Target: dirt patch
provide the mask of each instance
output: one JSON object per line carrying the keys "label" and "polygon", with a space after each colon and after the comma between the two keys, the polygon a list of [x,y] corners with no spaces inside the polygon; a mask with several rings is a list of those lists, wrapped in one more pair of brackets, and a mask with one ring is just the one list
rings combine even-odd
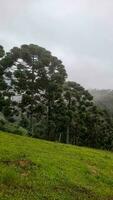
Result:
{"label": "dirt patch", "polygon": [[59,193],[59,192],[61,193],[66,191],[67,192],[73,197],[74,195],[76,198],[76,200],[80,200],[82,196],[84,198],[82,199],[87,199],[98,200],[96,199],[100,200],[100,198],[96,196],[96,194],[92,191],[91,190],[84,187],[78,186],[71,183],[67,183],[69,184],[62,185],[58,185],[53,188],[55,192]]}
{"label": "dirt patch", "polygon": [[113,200],[113,197],[109,197],[105,200]]}
{"label": "dirt patch", "polygon": [[10,165],[9,166],[13,165],[17,166],[21,168],[28,168],[36,165],[36,164],[29,160],[21,159],[19,160],[4,160],[0,161],[2,163],[6,165]]}
{"label": "dirt patch", "polygon": [[21,173],[21,176],[26,177],[30,175],[30,172],[25,172]]}
{"label": "dirt patch", "polygon": [[25,159],[20,159],[16,160],[1,160],[0,163],[1,163],[5,165],[10,166],[17,167],[19,170],[20,175],[24,177],[30,176],[31,174],[35,172],[36,164],[29,160]]}
{"label": "dirt patch", "polygon": [[92,175],[96,176],[99,175],[99,171],[98,171],[97,167],[92,165],[93,166],[89,165],[88,164],[88,169]]}

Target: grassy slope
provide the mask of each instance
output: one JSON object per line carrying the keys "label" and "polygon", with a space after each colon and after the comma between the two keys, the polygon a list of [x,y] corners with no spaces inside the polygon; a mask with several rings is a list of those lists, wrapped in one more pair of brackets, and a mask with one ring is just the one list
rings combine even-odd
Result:
{"label": "grassy slope", "polygon": [[[113,200],[113,154],[109,152],[102,151],[85,148],[77,147],[49,142],[29,138],[0,132],[0,200],[66,200],[88,200],[86,199],[97,200],[101,199],[104,200]],[[22,163],[24,159],[25,163]]]}

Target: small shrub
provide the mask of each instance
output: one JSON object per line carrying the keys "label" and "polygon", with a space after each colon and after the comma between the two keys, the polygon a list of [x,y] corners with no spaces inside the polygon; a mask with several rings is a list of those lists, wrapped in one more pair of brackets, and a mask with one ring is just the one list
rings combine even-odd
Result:
{"label": "small shrub", "polygon": [[22,127],[21,128],[18,124],[14,123],[10,123],[6,121],[5,122],[3,121],[4,122],[0,121],[0,130],[12,133],[20,135],[27,135],[28,134],[26,129]]}

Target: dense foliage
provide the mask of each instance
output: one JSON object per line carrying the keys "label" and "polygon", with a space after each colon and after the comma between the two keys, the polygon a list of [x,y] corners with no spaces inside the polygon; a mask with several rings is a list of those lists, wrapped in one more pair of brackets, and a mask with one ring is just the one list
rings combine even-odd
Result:
{"label": "dense foliage", "polygon": [[[112,120],[108,113],[98,108],[93,102],[93,98],[88,91],[75,82],[66,81],[67,76],[65,68],[61,61],[57,58],[51,55],[51,53],[45,49],[41,47],[36,45],[31,44],[29,45],[23,45],[19,48],[15,47],[5,54],[3,47],[1,45],[0,48],[0,110],[6,118],[9,123],[16,124],[21,127],[27,130],[29,136],[40,138],[67,143],[82,145],[100,148],[112,149],[113,145],[113,129]],[[1,122],[1,129],[3,129],[3,126]]]}

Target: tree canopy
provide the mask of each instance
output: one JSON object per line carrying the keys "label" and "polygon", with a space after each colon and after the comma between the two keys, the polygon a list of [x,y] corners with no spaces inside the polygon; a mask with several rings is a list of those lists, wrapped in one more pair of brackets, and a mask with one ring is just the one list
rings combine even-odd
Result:
{"label": "tree canopy", "polygon": [[[78,145],[82,145],[101,148],[112,149],[113,143],[113,129],[112,120],[108,113],[104,111],[98,107],[93,103],[93,99],[92,95],[79,84],[75,82],[70,81],[66,82],[67,74],[65,68],[61,60],[51,54],[51,52],[37,45],[32,44],[28,45],[25,44],[20,47],[15,47],[11,49],[8,53],[5,52],[2,46],[0,46],[0,110],[4,115],[8,121],[15,123],[27,130],[28,135],[34,137]],[[2,124],[0,128],[2,129]]]}

